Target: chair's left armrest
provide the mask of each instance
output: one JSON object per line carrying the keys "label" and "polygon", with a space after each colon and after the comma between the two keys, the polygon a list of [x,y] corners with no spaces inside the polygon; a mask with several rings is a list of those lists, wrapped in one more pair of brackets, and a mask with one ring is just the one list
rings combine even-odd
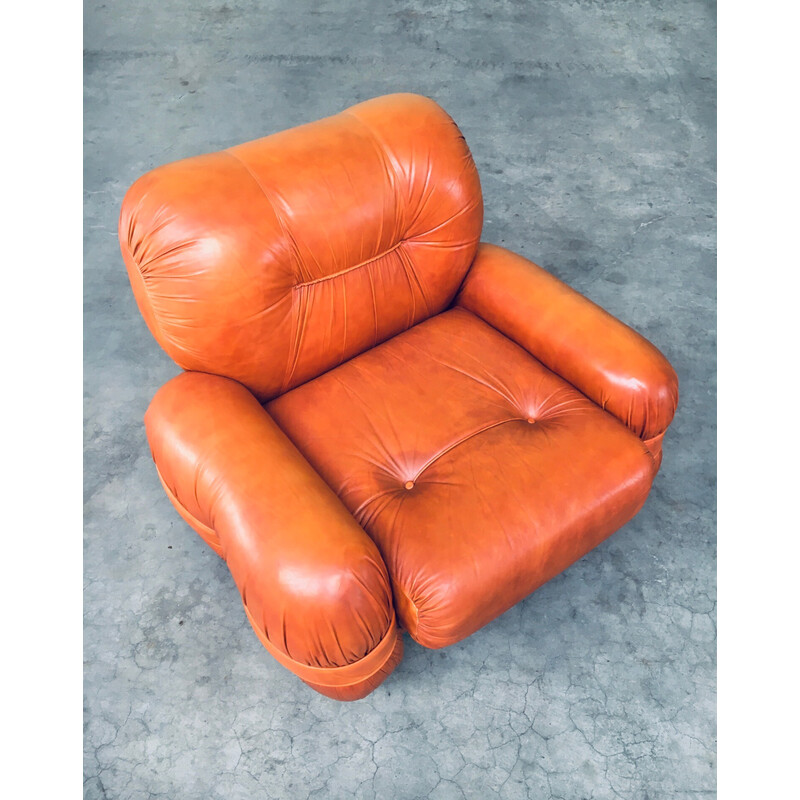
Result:
{"label": "chair's left armrest", "polygon": [[635,331],[534,263],[503,248],[482,243],[455,303],[472,312],[526,349],[535,357],[625,424],[644,440],[658,440],[672,420],[678,401],[678,379],[674,369],[659,350]]}
{"label": "chair's left armrest", "polygon": [[196,372],[185,372],[166,383],[156,394],[145,417],[148,440],[163,485],[179,512],[227,562],[252,625],[267,650],[282,664],[322,694],[339,699],[357,699],[375,688],[393,669],[402,657],[402,641],[397,631],[390,580],[384,561],[372,540],[250,392],[232,379]]}

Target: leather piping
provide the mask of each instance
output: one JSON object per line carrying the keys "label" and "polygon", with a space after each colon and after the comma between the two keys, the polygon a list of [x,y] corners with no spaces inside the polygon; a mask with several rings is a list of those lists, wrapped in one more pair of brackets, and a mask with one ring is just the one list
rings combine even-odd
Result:
{"label": "leather piping", "polygon": [[394,612],[387,632],[377,646],[360,660],[343,666],[333,667],[314,667],[294,660],[271,643],[254,619],[246,605],[243,603],[247,618],[265,649],[283,666],[288,669],[304,681],[326,687],[346,687],[360,684],[380,671],[393,654],[397,638],[397,630]]}

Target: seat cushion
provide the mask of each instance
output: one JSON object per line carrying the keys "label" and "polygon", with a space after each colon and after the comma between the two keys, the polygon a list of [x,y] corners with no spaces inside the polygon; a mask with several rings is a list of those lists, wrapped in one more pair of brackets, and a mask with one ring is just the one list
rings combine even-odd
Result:
{"label": "seat cushion", "polygon": [[476,631],[586,553],[631,518],[642,507],[654,475],[655,463],[642,441],[617,420],[506,337],[464,309],[456,308],[434,317],[267,404],[266,408],[377,544],[388,567],[400,621],[418,642],[431,648],[449,645]]}

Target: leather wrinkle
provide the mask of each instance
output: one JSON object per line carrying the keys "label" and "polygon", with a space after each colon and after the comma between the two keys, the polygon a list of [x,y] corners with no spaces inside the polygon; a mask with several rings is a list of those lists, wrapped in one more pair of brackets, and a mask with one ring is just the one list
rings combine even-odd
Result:
{"label": "leather wrinkle", "polygon": [[[570,391],[565,387],[557,387],[545,396],[538,396],[535,401],[536,411],[531,413],[530,404],[521,401],[519,396],[498,378],[495,384],[489,382],[492,376],[483,377],[453,364],[422,348],[414,341],[406,341],[405,346],[417,351],[425,358],[447,369],[452,370],[477,383],[494,393],[508,404],[509,418],[493,420],[463,435],[431,456],[415,472],[408,475],[397,461],[392,449],[388,447],[381,432],[372,422],[376,417],[376,409],[367,401],[358,396],[350,382],[342,380],[334,371],[331,375],[349,396],[371,412],[366,417],[367,424],[372,426],[371,442],[382,450],[384,464],[362,452],[358,457],[375,467],[376,471],[390,479],[397,482],[397,486],[381,489],[361,502],[353,512],[358,521],[363,522],[365,509],[381,498],[386,498],[386,505],[396,498],[402,502],[406,493],[402,491],[404,482],[410,478],[416,485],[427,470],[448,453],[462,444],[490,429],[509,422],[526,422],[533,413],[538,433],[547,436],[541,425],[545,420],[571,413],[580,413],[583,407],[583,400],[589,404],[588,398],[578,397],[568,397],[560,401],[556,399],[559,394]],[[473,315],[464,309],[454,309],[455,313]],[[338,488],[340,496],[347,488],[347,482]],[[475,363],[476,367],[483,372],[487,371],[482,363]],[[424,480],[421,485],[429,485]]]}
{"label": "leather wrinkle", "polygon": [[126,249],[128,257],[136,268],[136,273],[144,288],[144,292],[142,299],[150,313],[150,317],[158,338],[169,344],[174,344],[174,337],[166,333],[160,319],[155,313],[153,298],[151,292],[147,291],[145,279],[141,272],[139,265],[130,249],[130,245],[126,243]]}
{"label": "leather wrinkle", "polygon": [[[443,367],[462,375],[466,378],[475,382],[503,397],[513,409],[517,410],[521,409],[522,405],[513,395],[511,391],[508,391],[508,387],[502,384],[498,385],[493,384],[458,366],[442,359],[435,354],[423,349],[417,344],[413,342],[407,342],[406,345],[422,354],[427,358]],[[478,365],[485,370],[483,365]]]}
{"label": "leather wrinkle", "polygon": [[[295,375],[302,350],[302,345],[313,301],[309,296],[296,302],[294,298],[296,292],[347,274],[380,260],[393,252],[397,252],[408,283],[412,306],[407,326],[412,326],[419,318],[417,307],[417,294],[414,290],[415,284],[424,305],[425,316],[431,316],[431,306],[410,255],[400,249],[406,242],[410,242],[453,249],[467,246],[470,242],[446,243],[423,242],[418,240],[430,232],[450,223],[459,216],[474,210],[478,200],[472,202],[426,232],[407,239],[402,237],[390,248],[360,263],[328,275],[294,284],[292,290],[293,332],[285,376],[281,385],[281,394],[286,391]],[[270,204],[284,234],[291,243],[296,265],[302,263],[296,241],[265,187],[243,159],[229,150],[224,150],[226,154],[238,161],[256,183]],[[388,148],[369,124],[355,114],[345,110],[343,114],[355,119],[376,143],[383,163],[389,166],[393,177],[392,185],[394,190],[399,183],[394,165],[386,157]],[[426,174],[422,200],[412,223],[404,226],[407,231],[421,215],[425,204],[434,190],[429,186],[432,167],[429,151],[426,155]],[[338,364],[346,359],[346,324],[342,349]],[[376,308],[373,315],[375,323],[375,342],[379,339],[379,328]],[[408,184],[414,185],[413,174],[416,164],[411,161],[412,177]],[[395,209],[401,208],[395,190]],[[346,297],[342,308],[346,319]],[[370,273],[370,283],[372,288],[372,277]]]}
{"label": "leather wrinkle", "polygon": [[311,293],[303,292],[298,294],[292,293],[292,333],[290,339],[292,343],[289,351],[285,375],[281,387],[281,394],[285,392],[293,379],[299,360],[309,309],[312,302]]}
{"label": "leather wrinkle", "polygon": [[389,248],[371,258],[365,260],[353,266],[345,268],[339,271],[318,278],[293,285],[292,289],[297,290],[312,286],[340,277],[364,267],[389,255],[400,248],[406,242],[403,238]]}
{"label": "leather wrinkle", "polygon": [[[137,266],[142,276],[143,280],[147,281],[149,268],[155,262],[196,246],[197,241],[193,239],[176,244],[166,249],[151,256],[145,260],[140,261]],[[185,276],[189,278],[194,276]]]}
{"label": "leather wrinkle", "polygon": [[[229,148],[222,151],[240,165],[257,185],[270,206],[286,241],[290,244],[290,251],[292,252],[295,272],[299,270],[302,261],[297,243],[286,222],[266,188],[249,166],[241,157],[234,153]],[[292,323],[293,331],[290,339],[295,344],[289,349],[284,376],[281,386],[281,394],[285,391],[294,375],[299,357],[303,326],[299,325],[297,319],[300,315],[295,309],[294,294],[292,294]]]}
{"label": "leather wrinkle", "polygon": [[[396,621],[393,613],[388,628],[374,648],[359,658],[339,666],[325,666],[317,664],[308,664],[294,658],[288,653],[282,651],[269,637],[261,624],[253,615],[243,598],[243,604],[248,620],[264,646],[277,660],[304,680],[312,680],[323,686],[353,686],[369,677],[363,675],[364,662],[372,662],[377,654],[379,658],[377,667],[371,666],[370,675],[378,671],[391,656],[391,650],[386,654],[389,637],[397,633]],[[350,674],[355,673],[349,681],[337,680],[338,676]],[[320,644],[317,639],[315,646]]]}
{"label": "leather wrinkle", "polygon": [[471,242],[438,242],[434,240],[430,240],[425,237],[448,225],[461,216],[473,212],[481,201],[479,199],[475,199],[454,213],[438,224],[422,233],[416,234],[407,240],[419,245],[440,246],[448,248],[452,248],[468,246]]}
{"label": "leather wrinkle", "polygon": [[[393,469],[387,468],[387,466],[377,463],[362,453],[360,457],[393,478],[402,473],[401,467],[385,444],[383,435],[376,425],[372,414],[368,414],[366,418],[371,427],[372,441],[377,444],[382,451],[386,461]],[[356,400],[363,408],[367,409],[371,408],[371,404],[358,396],[353,387],[334,372],[331,372],[332,379],[337,381],[351,398]]]}
{"label": "leather wrinkle", "polygon": [[390,149],[379,134],[375,131],[373,127],[350,109],[348,109],[340,113],[355,120],[366,132],[376,145],[376,148],[381,157],[381,161],[388,167],[387,174],[392,178],[391,183],[395,200],[394,208],[398,210],[405,207],[400,204],[397,192],[400,183],[399,176],[395,165],[390,158]]}
{"label": "leather wrinkle", "polygon": [[[427,200],[425,196],[430,177],[430,153],[426,154],[427,162],[427,172],[425,186],[423,190],[423,201],[420,205],[414,218],[411,223],[405,222],[403,236],[398,245],[403,243],[414,244],[425,244],[422,240],[430,231],[409,236],[407,231],[412,230],[422,212],[423,207]],[[420,280],[414,268],[413,260],[408,253],[404,250],[400,258],[407,277],[410,270],[425,304],[426,315],[430,316],[430,304]],[[411,321],[417,319],[415,297],[409,281],[412,297],[413,307]],[[456,214],[449,217],[437,226],[433,230],[451,222],[464,210],[462,209]],[[411,166],[412,174],[408,183],[412,187],[415,183],[414,176],[415,162],[412,161]],[[371,126],[367,125],[363,120],[351,114],[351,116],[359,120],[366,129],[372,132]],[[407,209],[407,204],[400,205],[395,195],[395,208]],[[382,152],[385,158],[386,146],[382,145]],[[396,178],[396,171],[392,164],[392,171]],[[397,185],[393,182],[393,187]],[[432,188],[428,194],[432,193]]]}
{"label": "leather wrinkle", "polygon": [[[431,313],[430,309],[430,305],[421,282],[414,267],[413,261],[408,253],[404,250],[400,256],[400,260],[407,280],[409,285],[409,290],[412,297],[412,316],[413,320],[417,320],[416,301],[416,294],[414,289],[415,284],[424,305],[425,313],[425,317],[430,317]],[[413,286],[411,278],[413,278]]]}
{"label": "leather wrinkle", "polygon": [[144,247],[146,250],[146,241],[150,240],[173,221],[173,217],[169,217],[155,224],[152,228],[148,228],[147,233],[147,237],[140,236],[131,250],[131,244],[130,237],[132,237],[137,224],[136,220],[144,201],[143,196],[131,216],[131,223],[129,229],[128,246],[135,261],[139,255],[139,250]]}
{"label": "leather wrinkle", "polygon": [[[426,160],[425,177],[421,193],[421,199],[419,203],[415,214],[408,226],[409,229],[413,229],[425,210],[433,191],[430,187],[431,170],[430,149],[426,153]],[[411,164],[412,174],[410,182],[411,187],[416,184],[416,177],[415,173],[416,167],[416,159]]]}
{"label": "leather wrinkle", "polygon": [[372,345],[373,347],[378,343],[379,337],[378,306],[374,280],[372,270],[367,270],[366,273],[369,281],[370,289],[370,293],[372,301],[372,312],[374,327],[374,331]]}

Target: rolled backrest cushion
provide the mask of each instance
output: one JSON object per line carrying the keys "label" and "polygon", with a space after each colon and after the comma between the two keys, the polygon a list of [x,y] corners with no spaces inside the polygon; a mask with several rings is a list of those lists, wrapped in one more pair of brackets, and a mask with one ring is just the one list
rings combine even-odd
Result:
{"label": "rolled backrest cushion", "polygon": [[121,248],[139,307],[155,339],[182,368],[221,375],[241,382],[265,402],[444,309],[451,302],[476,252],[484,214],[478,174],[463,136],[451,118],[433,100],[413,94],[395,94],[363,102],[337,115],[221,151],[182,160],[152,170],[135,182],[124,198],[119,226]]}

